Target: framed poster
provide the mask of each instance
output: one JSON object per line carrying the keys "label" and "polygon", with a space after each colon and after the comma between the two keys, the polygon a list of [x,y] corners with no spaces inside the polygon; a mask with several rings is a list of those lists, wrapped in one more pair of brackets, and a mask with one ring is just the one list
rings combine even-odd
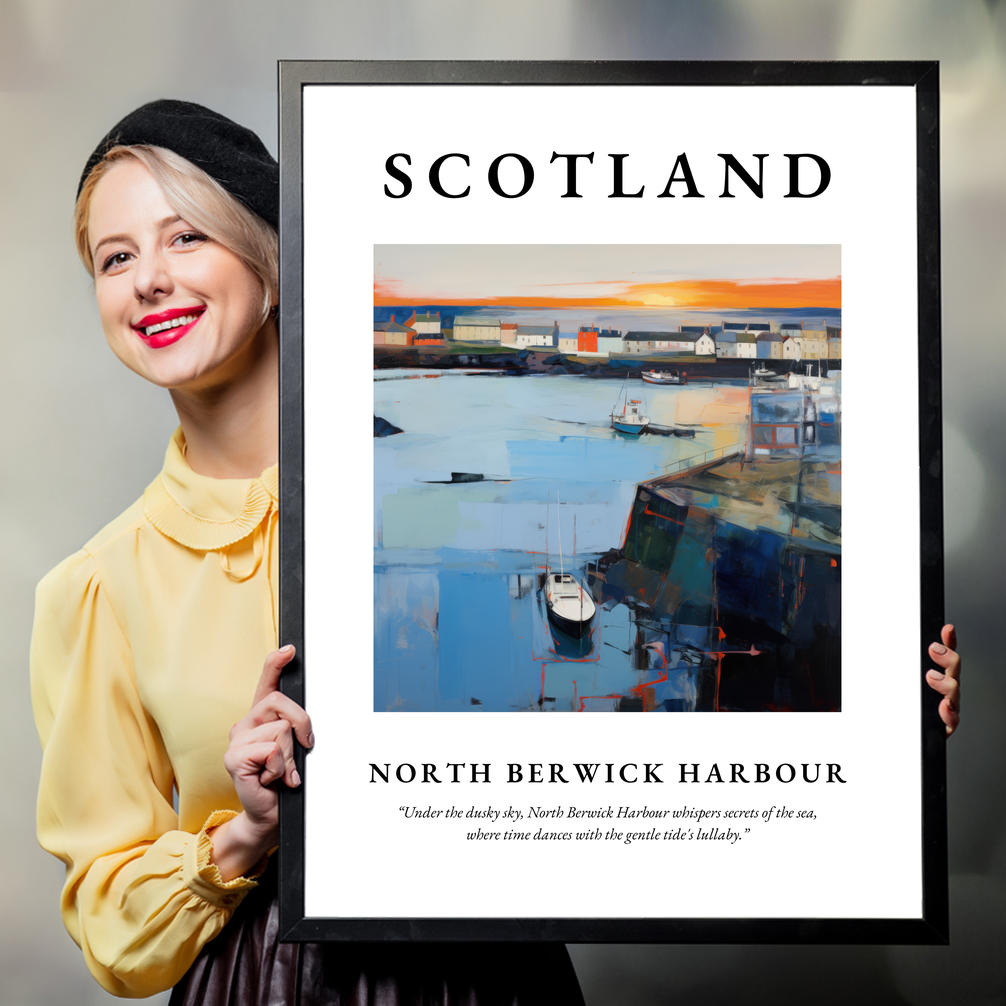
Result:
{"label": "framed poster", "polygon": [[288,939],[939,942],[947,938],[943,727],[924,679],[926,647],[942,626],[939,334],[938,75],[935,64],[281,63],[282,638],[299,646],[285,689],[311,712],[318,746],[300,762],[304,789],[282,794],[281,920]]}

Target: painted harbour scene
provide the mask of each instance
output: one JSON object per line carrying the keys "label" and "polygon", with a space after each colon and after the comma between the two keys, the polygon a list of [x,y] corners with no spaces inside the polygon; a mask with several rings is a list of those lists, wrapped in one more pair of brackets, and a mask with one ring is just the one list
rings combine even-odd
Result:
{"label": "painted harbour scene", "polygon": [[374,707],[375,711],[558,712],[833,711],[841,709],[841,262],[839,246],[755,245],[375,245],[374,308]]}

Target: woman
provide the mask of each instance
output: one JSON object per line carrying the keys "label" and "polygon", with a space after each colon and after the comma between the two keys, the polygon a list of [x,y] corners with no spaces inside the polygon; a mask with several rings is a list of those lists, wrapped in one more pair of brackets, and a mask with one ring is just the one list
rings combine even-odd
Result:
{"label": "woman", "polygon": [[280,672],[294,655],[291,646],[276,650],[278,388],[277,271],[278,172],[276,164],[254,133],[198,105],[162,100],[140,108],[113,127],[87,163],[78,192],[76,234],[79,254],[93,277],[105,337],[118,358],[140,376],[168,390],[180,418],[161,473],[137,502],[43,580],[38,590],[32,649],[33,703],[44,752],[38,809],[39,841],[66,864],[63,918],[98,983],[117,996],[147,996],[175,985],[172,1003],[339,1003],[349,1001],[583,1004],[573,970],[563,946],[279,945],[270,852],[277,843],[277,785],[300,785],[293,757],[294,737],[307,748],[314,744],[308,714],[276,689]]}

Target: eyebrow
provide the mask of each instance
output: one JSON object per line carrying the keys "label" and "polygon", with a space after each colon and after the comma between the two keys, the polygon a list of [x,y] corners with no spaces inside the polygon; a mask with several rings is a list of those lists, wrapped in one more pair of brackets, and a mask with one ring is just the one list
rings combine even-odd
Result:
{"label": "eyebrow", "polygon": [[[102,238],[94,247],[92,251],[92,257],[96,257],[99,249],[105,244],[119,242],[132,242],[132,238],[126,234],[113,234]],[[180,215],[175,214],[158,221],[155,225],[156,229],[161,230],[183,220]]]}

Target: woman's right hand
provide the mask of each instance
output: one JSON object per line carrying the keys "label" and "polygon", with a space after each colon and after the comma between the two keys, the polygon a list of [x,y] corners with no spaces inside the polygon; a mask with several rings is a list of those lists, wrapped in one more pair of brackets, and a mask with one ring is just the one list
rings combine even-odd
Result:
{"label": "woman's right hand", "polygon": [[242,813],[209,832],[213,848],[211,858],[226,881],[250,871],[278,841],[278,791],[274,784],[281,780],[292,789],[298,787],[301,781],[295,765],[293,743],[294,733],[304,747],[311,748],[314,742],[310,717],[302,707],[278,690],[279,679],[283,669],[296,654],[293,645],[269,653],[249,713],[232,727],[224,762],[243,808]]}

